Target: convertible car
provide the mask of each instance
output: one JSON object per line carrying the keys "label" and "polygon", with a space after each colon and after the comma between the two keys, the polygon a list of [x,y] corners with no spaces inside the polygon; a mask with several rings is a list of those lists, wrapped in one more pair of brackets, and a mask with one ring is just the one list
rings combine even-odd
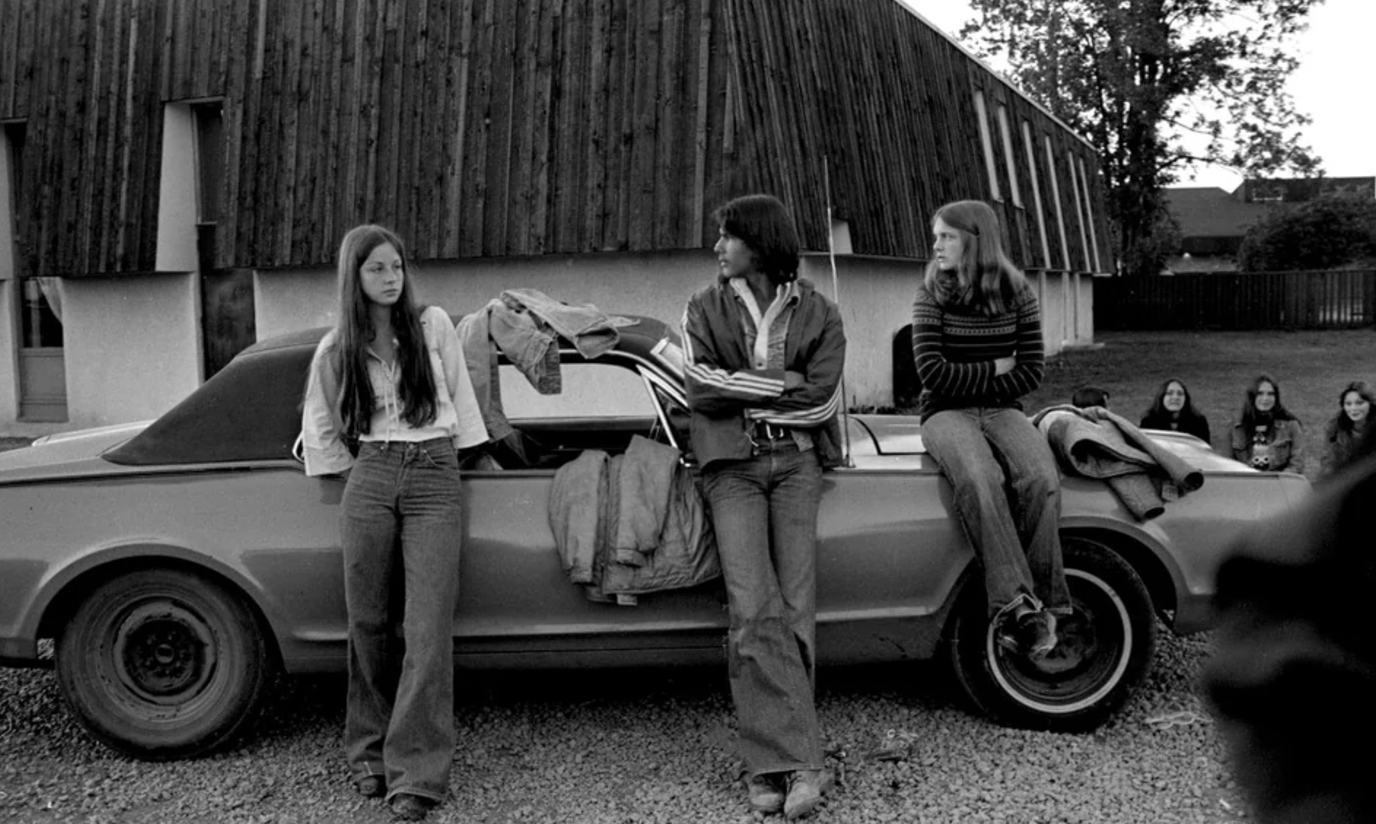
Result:
{"label": "convertible car", "polygon": [[[50,436],[0,458],[0,664],[55,667],[64,698],[92,735],[117,750],[150,760],[189,757],[221,747],[247,729],[275,674],[344,670],[345,610],[337,520],[343,482],[337,477],[307,477],[293,447],[300,431],[299,406],[309,361],[324,329],[261,341],[156,421]],[[1205,484],[1144,523],[1134,519],[1102,481],[1064,477],[1062,532],[1074,614],[1061,622],[1061,644],[1041,661],[1010,654],[997,644],[986,614],[979,567],[953,511],[951,489],[923,448],[916,418],[852,414],[845,420],[849,465],[827,474],[818,530],[818,647],[822,665],[946,657],[975,708],[1009,725],[1065,730],[1093,728],[1124,702],[1152,664],[1159,622],[1177,634],[1205,630],[1215,565],[1235,534],[1248,523],[1295,505],[1309,490],[1302,476],[1257,472],[1216,454],[1191,436],[1153,432],[1154,438],[1205,472]],[[525,444],[524,460],[464,472],[461,596],[452,625],[456,667],[552,668],[724,662],[725,594],[720,582],[639,597],[637,606],[593,602],[565,577],[546,514],[555,469],[587,449],[622,452],[636,434],[677,446],[690,464],[679,339],[659,320],[631,317],[614,350],[587,360],[570,345],[562,351],[562,394],[540,396],[504,364],[500,383],[506,412]]]}

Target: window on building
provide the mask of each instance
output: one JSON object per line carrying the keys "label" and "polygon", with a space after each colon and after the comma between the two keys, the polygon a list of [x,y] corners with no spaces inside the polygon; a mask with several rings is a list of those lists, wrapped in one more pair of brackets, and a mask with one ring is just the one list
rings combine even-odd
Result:
{"label": "window on building", "polygon": [[1084,197],[1086,220],[1090,241],[1091,250],[1093,255],[1093,271],[1102,272],[1103,268],[1100,259],[1099,249],[1097,241],[1097,233],[1093,210],[1093,202],[1090,196],[1089,177],[1086,172],[1086,168],[1083,158],[1079,158],[1080,180]]}
{"label": "window on building", "polygon": [[1023,136],[1028,170],[1033,196],[1033,203],[1036,214],[1043,266],[1050,267],[1051,261],[1045,214],[1040,185],[1032,128],[1028,120],[1023,120],[1022,125]]}
{"label": "window on building", "polygon": [[7,192],[0,192],[6,200],[10,247],[3,252],[13,261],[18,287],[18,416],[22,421],[59,422],[67,420],[67,413],[62,315],[62,284],[60,279],[34,276],[24,269],[26,262],[19,216],[27,213],[27,195],[23,184],[27,135],[26,124],[21,121],[3,124],[4,151],[0,161],[6,164],[4,179],[9,183]]}
{"label": "window on building", "polygon": [[975,89],[974,98],[980,136],[989,183],[991,198],[996,201],[1002,201],[1003,197],[997,174],[996,164],[991,134],[988,123],[988,115],[983,90]]}
{"label": "window on building", "polygon": [[236,355],[256,341],[253,270],[218,267],[219,245],[223,241],[220,231],[223,180],[225,165],[223,102],[218,100],[191,104],[195,165],[197,216],[197,255],[201,279],[204,373],[207,380],[219,371]]}
{"label": "window on building", "polygon": [[1078,224],[1085,270],[1090,269],[1093,265],[1086,227],[1086,218],[1087,212],[1077,172],[1077,157],[1072,154],[1067,154],[1066,165],[1069,175]]}
{"label": "window on building", "polygon": [[1009,183],[1009,193],[1014,206],[1022,209],[1024,206],[1017,183],[1016,169],[1014,161],[1014,153],[1006,106],[1000,102],[997,108],[997,112],[1001,137],[1003,145],[1005,165]]}
{"label": "window on building", "polygon": [[1053,204],[1054,204],[1060,249],[1062,257],[1062,268],[1067,270],[1071,268],[1068,245],[1065,228],[1063,205],[1056,168],[1055,159],[1050,136],[1044,134],[1044,144],[1047,168],[1047,176],[1051,183]]}

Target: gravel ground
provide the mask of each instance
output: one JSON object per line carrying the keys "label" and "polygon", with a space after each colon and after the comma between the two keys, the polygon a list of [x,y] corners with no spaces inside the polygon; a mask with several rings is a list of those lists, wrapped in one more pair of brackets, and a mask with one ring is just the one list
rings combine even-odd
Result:
{"label": "gravel ground", "polygon": [[[1132,822],[1231,822],[1248,817],[1224,759],[1223,745],[1192,687],[1208,648],[1205,638],[1175,639],[1163,630],[1156,667],[1136,696],[1109,724],[1092,734],[1062,735],[1003,729],[964,709],[943,669],[931,663],[824,669],[819,673],[819,709],[840,783],[812,820],[818,822],[1006,822],[1010,824]],[[590,824],[649,824],[653,822],[762,822],[770,819],[749,813],[736,772],[732,717],[723,668],[524,674],[462,673],[454,714],[459,738],[448,802],[429,816],[435,822],[586,822]],[[347,780],[340,753],[344,684],[342,677],[283,678],[255,730],[227,753],[198,760],[157,764],[128,760],[89,740],[62,703],[53,674],[38,670],[0,670],[0,822],[234,822],[241,824],[390,821],[383,804],[356,796]],[[897,761],[873,757],[877,749],[908,753]]]}

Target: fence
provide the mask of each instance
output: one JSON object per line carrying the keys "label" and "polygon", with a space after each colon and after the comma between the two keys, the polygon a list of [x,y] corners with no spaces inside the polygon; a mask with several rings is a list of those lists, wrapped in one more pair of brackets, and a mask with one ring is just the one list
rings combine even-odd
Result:
{"label": "fence", "polygon": [[1336,270],[1324,271],[1178,275],[1172,276],[1095,278],[1094,283],[1095,326],[1101,330],[1212,329],[1235,330],[1252,329],[1323,329],[1364,327],[1376,324],[1376,270]]}

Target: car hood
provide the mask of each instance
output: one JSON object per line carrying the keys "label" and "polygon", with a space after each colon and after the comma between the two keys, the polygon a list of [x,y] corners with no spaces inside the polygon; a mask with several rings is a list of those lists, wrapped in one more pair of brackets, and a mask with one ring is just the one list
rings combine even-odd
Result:
{"label": "car hood", "polygon": [[873,439],[879,455],[925,454],[921,433],[920,420],[916,415],[893,415],[860,414],[848,416],[853,420],[860,423],[866,428]]}
{"label": "car hood", "polygon": [[62,433],[41,437],[30,446],[0,453],[0,484],[82,475],[112,468],[99,457],[105,451],[127,441],[149,425],[149,420]]}
{"label": "car hood", "polygon": [[[920,419],[914,415],[857,414],[849,416],[852,420],[863,425],[873,439],[878,455],[925,454],[921,431]],[[1145,434],[1188,463],[1204,472],[1250,472],[1255,471],[1244,464],[1212,450],[1207,443],[1191,435],[1165,430],[1143,430]]]}

